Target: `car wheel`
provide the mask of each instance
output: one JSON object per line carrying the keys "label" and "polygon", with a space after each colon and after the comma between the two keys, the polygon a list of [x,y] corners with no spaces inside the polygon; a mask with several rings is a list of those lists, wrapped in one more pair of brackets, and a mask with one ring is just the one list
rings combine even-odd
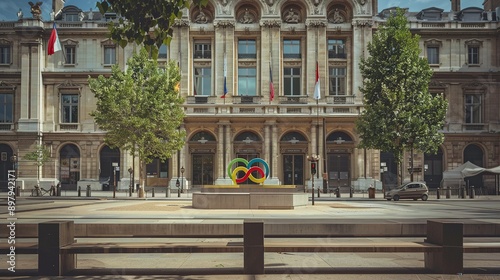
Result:
{"label": "car wheel", "polygon": [[400,195],[395,195],[393,198],[394,201],[398,201],[400,197],[398,196]]}
{"label": "car wheel", "polygon": [[423,196],[422,194],[422,200],[425,201],[428,199],[428,195],[424,194]]}

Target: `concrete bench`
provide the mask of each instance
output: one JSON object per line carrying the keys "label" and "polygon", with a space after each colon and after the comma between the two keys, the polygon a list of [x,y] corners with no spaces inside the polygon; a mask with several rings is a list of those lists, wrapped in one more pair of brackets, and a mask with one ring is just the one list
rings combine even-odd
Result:
{"label": "concrete bench", "polygon": [[[378,241],[372,238],[368,239],[363,236],[352,236],[342,231],[342,235],[349,236],[347,241],[342,242],[338,236],[329,240],[324,238],[316,239],[311,237],[311,232],[306,235],[295,234],[286,235],[281,232],[291,229],[289,224],[274,224],[266,225],[261,221],[246,221],[241,225],[207,225],[213,230],[211,235],[208,231],[195,233],[196,238],[219,238],[224,237],[239,238],[243,237],[243,241],[234,242],[217,240],[208,242],[158,242],[149,240],[145,242],[123,242],[120,238],[180,237],[176,228],[162,234],[150,232],[135,232],[136,227],[122,227],[118,224],[95,225],[91,227],[79,225],[79,231],[87,230],[78,234],[84,238],[75,243],[75,224],[71,221],[56,221],[37,224],[37,230],[24,237],[32,241],[32,234],[38,235],[38,242],[16,242],[16,254],[38,254],[39,275],[65,275],[76,269],[76,254],[127,253],[243,253],[244,261],[243,273],[252,274],[264,274],[264,252],[282,253],[287,252],[322,253],[424,253],[425,268],[437,273],[453,274],[463,272],[463,253],[500,253],[497,231],[489,233],[483,230],[480,236],[464,243],[464,223],[444,220],[428,220],[426,226],[426,239],[422,241],[407,241],[399,239],[406,236],[376,235],[388,240]],[[8,253],[8,247],[0,246],[0,253]],[[476,224],[474,228],[489,228],[489,225]],[[98,240],[102,238],[114,238],[111,242]],[[109,235],[109,230],[113,228],[117,231],[113,235]],[[274,237],[294,239],[288,242]],[[181,225],[183,230],[187,226],[200,226],[198,225]],[[220,228],[222,226],[227,235],[223,235]],[[317,237],[324,236],[318,233]]]}

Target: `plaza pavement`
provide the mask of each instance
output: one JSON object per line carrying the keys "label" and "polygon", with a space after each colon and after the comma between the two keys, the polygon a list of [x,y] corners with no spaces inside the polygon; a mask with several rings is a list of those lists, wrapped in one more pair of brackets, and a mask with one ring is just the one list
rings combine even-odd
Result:
{"label": "plaza pavement", "polygon": [[[363,254],[345,253],[338,254],[266,253],[266,275],[237,275],[238,271],[243,265],[242,254],[178,254],[151,255],[141,254],[137,256],[116,254],[102,255],[78,255],[78,268],[84,270],[86,275],[78,276],[52,277],[24,276],[14,277],[6,270],[0,271],[0,279],[180,279],[219,279],[230,280],[263,279],[267,280],[288,279],[292,280],[305,279],[386,280],[401,279],[449,279],[500,280],[500,254],[469,254],[464,261],[464,275],[444,275],[428,274],[423,268],[423,254],[399,253],[367,253]],[[215,210],[195,209],[191,208],[191,193],[182,193],[179,198],[175,192],[168,199],[165,193],[157,192],[153,199],[150,192],[147,198],[138,198],[135,192],[131,198],[126,192],[117,192],[113,199],[113,192],[93,191],[91,197],[77,196],[77,192],[63,191],[61,197],[33,197],[25,196],[18,198],[17,216],[21,222],[34,222],[43,220],[66,219],[89,223],[109,222],[124,223],[153,222],[201,222],[206,219],[211,222],[230,223],[239,222],[247,218],[272,219],[295,219],[300,220],[338,218],[331,216],[341,210],[343,219],[356,219],[370,221],[370,212],[390,213],[394,204],[384,201],[380,192],[375,199],[369,199],[367,194],[354,194],[353,199],[347,194],[343,194],[337,199],[334,194],[322,194],[314,206],[310,205],[290,210]],[[36,268],[37,264],[36,256],[19,256],[22,260],[21,268],[27,269]],[[500,201],[499,196],[481,196],[464,201],[479,203]],[[97,267],[106,269],[99,272],[104,275],[96,275],[92,269]],[[5,207],[0,208],[0,217],[5,217]],[[353,206],[348,202],[360,202],[363,206]],[[0,199],[5,202],[5,193],[0,193]],[[0,262],[5,264],[5,256],[0,256]],[[463,200],[453,196],[449,201]],[[409,219],[422,219],[410,215]],[[491,269],[482,271],[481,266]],[[437,199],[431,196],[429,202]]]}

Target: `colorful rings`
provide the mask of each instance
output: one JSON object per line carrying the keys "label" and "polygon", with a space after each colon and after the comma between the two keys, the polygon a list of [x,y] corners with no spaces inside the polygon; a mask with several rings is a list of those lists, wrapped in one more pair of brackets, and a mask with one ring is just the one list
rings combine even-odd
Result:
{"label": "colorful rings", "polygon": [[[227,169],[227,173],[229,177],[233,182],[234,185],[239,184],[244,182],[248,179],[255,183],[260,184],[264,182],[268,178],[269,174],[269,167],[267,163],[263,159],[259,158],[255,158],[249,161],[245,159],[241,158],[234,158],[229,164]],[[239,166],[235,168],[235,169],[231,171],[233,164],[238,162],[244,163],[247,166]],[[252,174],[252,172],[258,172],[262,178],[255,178]],[[237,177],[237,173],[241,171],[245,172],[244,176],[240,178]],[[259,166],[252,166],[257,163],[263,164],[264,170]]]}

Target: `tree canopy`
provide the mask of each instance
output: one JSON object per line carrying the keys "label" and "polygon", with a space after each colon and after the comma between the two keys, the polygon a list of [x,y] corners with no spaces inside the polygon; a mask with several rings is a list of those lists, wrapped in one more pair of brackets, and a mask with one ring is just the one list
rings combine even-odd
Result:
{"label": "tree canopy", "polygon": [[153,46],[154,58],[159,47],[163,44],[169,44],[173,31],[172,27],[177,19],[182,17],[182,10],[190,7],[191,3],[202,7],[207,4],[209,0],[178,0],[174,1],[168,0],[150,0],[146,1],[126,0],[103,0],[96,3],[96,5],[102,14],[109,12],[115,12],[120,15],[117,22],[110,22],[110,26],[111,38],[120,44],[123,48],[130,42],[134,42],[138,45],[142,45],[146,46],[148,50]]}
{"label": "tree canopy", "polygon": [[401,162],[405,150],[416,150],[429,153],[435,153],[444,140],[444,135],[440,131],[443,125],[448,104],[442,95],[432,95],[428,88],[433,72],[425,58],[420,57],[419,36],[411,33],[408,27],[408,22],[402,9],[398,9],[397,13],[391,16],[383,26],[374,34],[372,42],[368,44],[369,57],[361,60],[360,67],[364,82],[360,90],[363,94],[365,108],[357,122],[356,127],[361,139],[360,146],[364,148],[371,148],[393,153],[397,163]]}
{"label": "tree canopy", "polygon": [[125,71],[120,70],[118,66],[113,66],[111,76],[107,77],[89,78],[89,85],[97,100],[97,109],[91,113],[101,130],[106,131],[105,142],[111,147],[117,147],[128,150],[133,156],[137,152],[141,162],[148,163],[157,158],[164,160],[171,157],[173,153],[181,149],[185,142],[185,132],[179,129],[185,116],[182,106],[184,100],[179,94],[180,71],[175,61],[168,61],[165,68],[161,68],[155,60],[150,60],[147,50],[143,49],[138,53],[134,54],[128,61]]}

